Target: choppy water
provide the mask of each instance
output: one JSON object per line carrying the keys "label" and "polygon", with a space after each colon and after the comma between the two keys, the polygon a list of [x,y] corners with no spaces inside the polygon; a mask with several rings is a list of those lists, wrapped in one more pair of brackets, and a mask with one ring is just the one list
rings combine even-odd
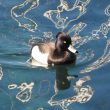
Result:
{"label": "choppy water", "polygon": [[[11,1],[7,0],[0,0],[0,110],[88,110],[109,110],[110,106],[110,93],[109,95],[110,89],[110,0],[19,0],[15,0]],[[55,36],[58,31],[63,31],[67,33],[71,36],[78,34],[79,36],[75,37],[73,44],[79,52],[77,62],[75,66],[71,65],[63,66],[52,67],[47,69],[42,67],[34,67],[30,66],[27,62],[30,57],[31,43],[36,42],[51,40],[55,40]],[[76,78],[73,76],[79,76]]]}

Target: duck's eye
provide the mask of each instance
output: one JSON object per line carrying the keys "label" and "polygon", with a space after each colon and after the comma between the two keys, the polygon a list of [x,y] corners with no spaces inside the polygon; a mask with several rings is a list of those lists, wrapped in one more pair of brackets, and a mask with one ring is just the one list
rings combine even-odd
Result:
{"label": "duck's eye", "polygon": [[64,41],[62,42],[65,44],[68,42]]}

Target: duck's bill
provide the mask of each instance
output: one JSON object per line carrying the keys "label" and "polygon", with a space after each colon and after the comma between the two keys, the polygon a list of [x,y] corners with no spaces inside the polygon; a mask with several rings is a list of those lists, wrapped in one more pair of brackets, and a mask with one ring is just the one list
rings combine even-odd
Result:
{"label": "duck's bill", "polygon": [[73,47],[71,44],[68,49],[70,51],[73,53],[78,53],[78,51],[74,48]]}

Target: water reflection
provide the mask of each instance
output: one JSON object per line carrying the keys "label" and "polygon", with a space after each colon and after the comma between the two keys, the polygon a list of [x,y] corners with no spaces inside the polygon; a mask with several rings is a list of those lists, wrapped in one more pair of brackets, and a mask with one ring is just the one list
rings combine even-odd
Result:
{"label": "water reflection", "polygon": [[60,90],[64,90],[69,88],[71,84],[71,80],[76,78],[79,76],[77,75],[70,75],[68,74],[68,70],[66,66],[55,66],[56,74],[55,87],[57,90],[57,91]]}
{"label": "water reflection", "polygon": [[[94,92],[91,86],[84,82],[91,80],[90,76],[77,77],[79,76],[76,74],[69,74],[69,66],[65,65],[61,65],[63,66],[58,66],[52,67],[55,71],[55,83],[52,85],[52,83],[51,82],[51,81],[44,79],[46,80],[41,80],[37,89],[36,90],[37,94],[36,95],[33,93],[33,89],[35,88],[34,84],[36,83],[32,82],[29,84],[26,83],[26,82],[19,85],[19,86],[16,84],[12,84],[8,85],[8,89],[12,90],[15,89],[19,89],[19,91],[16,95],[16,98],[23,103],[27,103],[29,101],[37,98],[43,96],[43,97],[47,97],[48,96],[51,89],[50,90],[51,85],[53,86],[54,89],[54,93],[48,100],[48,104],[51,106],[59,106],[64,110],[68,110],[68,106],[71,104],[76,103],[85,103],[89,101],[92,97]],[[71,89],[73,90],[70,93],[71,95],[64,94],[64,91],[66,91],[70,90]],[[59,93],[63,92],[63,96],[61,97],[60,97]],[[42,107],[38,108],[39,109],[43,108],[43,104]],[[35,96],[36,97],[31,97],[31,96]],[[63,97],[65,97],[66,98],[61,98]],[[58,98],[58,99],[56,98],[57,96]],[[73,65],[72,67],[74,67]]]}
{"label": "water reflection", "polygon": [[[56,78],[54,88],[55,95],[54,93],[53,95],[48,102],[50,105],[51,106],[56,106],[56,105],[61,107],[64,110],[68,110],[68,106],[73,103],[85,103],[87,102],[92,98],[93,94],[94,93],[92,88],[91,87],[91,86],[83,84],[86,82],[90,80],[90,76],[85,76],[81,78],[80,78],[76,81],[75,85],[73,85],[71,84],[71,80],[73,80],[79,76],[75,75],[69,75],[68,73],[68,69],[64,66],[60,66],[58,67],[57,65],[56,70]],[[65,90],[71,87],[72,85],[73,91],[73,96],[71,97],[68,96],[68,97],[64,99],[57,100],[54,98],[58,95],[59,91],[64,90]],[[77,95],[74,95],[74,91],[75,93]]]}

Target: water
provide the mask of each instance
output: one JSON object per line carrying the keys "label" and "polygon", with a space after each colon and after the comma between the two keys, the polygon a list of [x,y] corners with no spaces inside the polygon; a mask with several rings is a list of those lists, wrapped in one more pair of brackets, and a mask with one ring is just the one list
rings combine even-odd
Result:
{"label": "water", "polygon": [[[109,110],[110,100],[110,84],[110,77],[109,73],[110,69],[109,67],[110,59],[110,0],[68,0],[19,0],[21,1],[15,0],[11,1],[7,0],[0,0],[0,110],[71,110],[75,109],[84,110]],[[40,67],[33,67],[27,63],[27,62],[30,57],[31,43],[36,42],[42,41],[45,42],[48,40],[55,40],[55,36],[58,31],[63,31],[67,33],[71,36],[78,34],[79,36],[75,37],[73,44],[79,52],[76,64],[75,66],[71,65],[52,67],[48,68]]]}

